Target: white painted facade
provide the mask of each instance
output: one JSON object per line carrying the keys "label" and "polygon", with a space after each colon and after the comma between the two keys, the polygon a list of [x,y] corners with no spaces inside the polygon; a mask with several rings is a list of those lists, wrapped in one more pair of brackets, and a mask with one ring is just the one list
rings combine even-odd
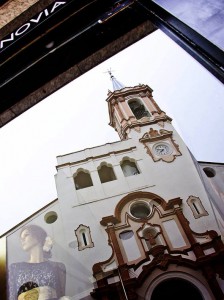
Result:
{"label": "white painted facade", "polygon": [[[203,244],[213,240],[206,230],[214,230],[220,235],[220,226],[214,213],[214,209],[191,155],[187,147],[172,125],[171,120],[156,104],[152,96],[152,91],[148,86],[140,85],[132,88],[124,88],[110,93],[107,98],[111,125],[118,131],[121,141],[110,143],[57,157],[57,173],[55,177],[58,200],[35,215],[25,223],[34,223],[46,228],[48,234],[54,237],[55,243],[53,250],[55,260],[63,261],[66,267],[66,296],[70,299],[92,299],[90,294],[101,278],[105,277],[109,285],[123,279],[112,273],[120,267],[118,254],[119,250],[132,278],[138,278],[144,269],[144,265],[149,265],[157,254],[150,252],[155,245],[167,245],[163,253],[171,255],[175,258],[178,254],[194,263],[197,259],[191,240],[181,224],[181,220],[175,214],[177,209],[182,209],[183,214],[188,221],[195,243]],[[201,294],[206,295],[200,299],[216,299],[201,271],[178,266],[173,263],[164,271],[154,270],[141,287],[135,290],[139,299],[151,299],[153,288],[165,278],[182,278],[189,281],[198,288]],[[146,220],[141,222],[133,217],[131,211],[133,203],[140,203],[149,207],[150,212]],[[8,264],[23,260],[22,255],[13,255],[18,235],[18,227],[8,237],[8,244],[12,245]],[[134,98],[140,101],[149,115],[141,118],[136,118],[129,105]],[[106,166],[114,170],[115,179],[101,184],[99,170],[102,166]],[[92,185],[78,189],[74,179],[80,172],[87,174],[91,177]],[[122,162],[130,160],[135,165],[138,171],[132,174],[124,173],[121,166]],[[120,249],[114,246],[111,236],[109,237],[110,245],[108,245],[108,235],[105,229],[109,230],[113,227]],[[169,149],[167,154],[156,155],[156,146],[167,145]],[[57,220],[46,225],[46,215],[50,212],[56,212]],[[157,232],[151,241],[143,236],[148,229]],[[206,246],[205,255],[217,252],[213,247]],[[119,214],[120,221],[106,223],[106,218],[113,216],[117,220]],[[93,277],[93,266],[97,264],[102,268]],[[163,205],[176,198],[183,200],[178,200],[168,208]],[[136,202],[132,195],[140,195]],[[219,277],[219,286],[223,287],[223,282]],[[153,200],[155,195],[164,200]],[[149,255],[148,262],[143,261]],[[186,249],[186,254],[179,254]],[[133,263],[138,267],[132,268]],[[149,278],[153,278],[152,285]],[[129,233],[130,237],[124,235]]]}

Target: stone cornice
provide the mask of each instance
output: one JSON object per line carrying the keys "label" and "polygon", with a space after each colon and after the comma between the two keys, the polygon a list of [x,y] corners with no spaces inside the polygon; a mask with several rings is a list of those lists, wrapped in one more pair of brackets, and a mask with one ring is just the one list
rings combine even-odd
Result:
{"label": "stone cornice", "polygon": [[70,167],[75,165],[78,164],[82,163],[87,162],[90,160],[95,160],[101,158],[107,157],[111,155],[115,155],[128,152],[131,151],[136,150],[136,146],[134,146],[132,147],[116,151],[111,151],[104,154],[93,156],[89,156],[84,159],[78,160],[74,162],[69,162],[55,166],[57,170],[64,167]]}

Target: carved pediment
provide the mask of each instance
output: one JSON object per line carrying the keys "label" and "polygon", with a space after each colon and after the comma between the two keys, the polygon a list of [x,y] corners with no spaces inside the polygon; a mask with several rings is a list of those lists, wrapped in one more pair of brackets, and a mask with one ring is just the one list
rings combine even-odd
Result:
{"label": "carved pediment", "polygon": [[179,147],[175,142],[173,138],[173,132],[168,130],[162,129],[158,130],[151,128],[150,129],[150,130],[143,135],[139,140],[139,141],[145,145],[146,151],[152,158],[155,162],[158,161],[172,162],[176,157],[181,155],[181,152],[179,151]]}
{"label": "carved pediment", "polygon": [[162,137],[163,138],[171,137],[173,133],[174,132],[170,131],[164,129],[156,130],[152,128],[150,128],[149,132],[145,133],[140,140],[140,142],[151,141],[153,141],[157,140],[157,139]]}

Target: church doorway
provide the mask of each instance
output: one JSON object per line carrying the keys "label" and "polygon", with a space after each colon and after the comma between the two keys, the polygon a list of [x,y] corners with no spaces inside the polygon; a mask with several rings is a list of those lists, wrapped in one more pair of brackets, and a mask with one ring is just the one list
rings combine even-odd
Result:
{"label": "church doorway", "polygon": [[151,299],[149,300],[160,300],[165,299],[180,300],[187,300],[191,299],[196,300],[202,300],[204,299],[201,294],[198,288],[194,285],[188,281],[183,279],[177,278],[171,278],[173,279],[168,279],[163,281],[156,286],[152,293]]}

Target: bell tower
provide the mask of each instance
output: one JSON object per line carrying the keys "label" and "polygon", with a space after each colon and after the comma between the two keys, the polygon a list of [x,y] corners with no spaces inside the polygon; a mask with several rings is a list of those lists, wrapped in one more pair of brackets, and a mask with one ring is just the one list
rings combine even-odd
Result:
{"label": "bell tower", "polygon": [[142,134],[146,131],[141,129],[144,128],[150,129],[150,125],[157,124],[162,128],[164,127],[164,122],[168,122],[170,123],[172,119],[166,115],[165,111],[162,111],[153,98],[152,94],[153,90],[147,85],[142,84],[132,87],[126,87],[115,78],[109,70],[109,72],[113,86],[113,92],[108,91],[108,96],[106,100],[108,103],[110,121],[109,123],[118,133],[121,140],[124,140],[130,138],[135,138],[137,133]]}

